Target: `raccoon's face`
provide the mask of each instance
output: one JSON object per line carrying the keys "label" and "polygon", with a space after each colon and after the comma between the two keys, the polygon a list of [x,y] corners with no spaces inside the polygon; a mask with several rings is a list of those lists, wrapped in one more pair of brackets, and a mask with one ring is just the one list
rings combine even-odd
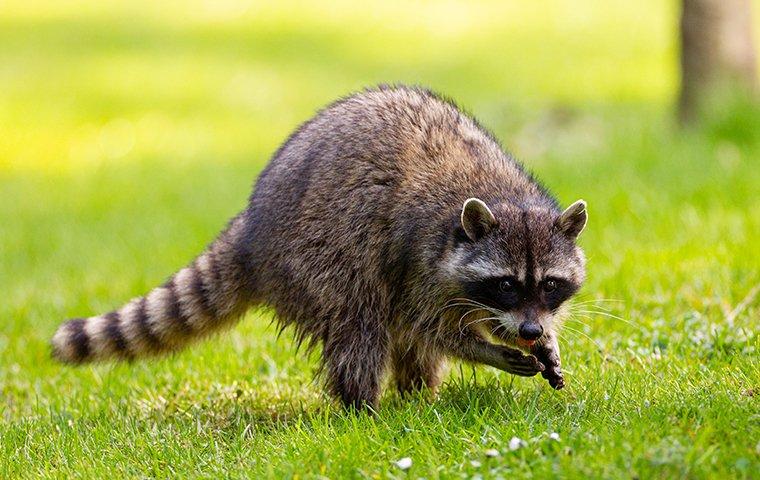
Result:
{"label": "raccoon's face", "polygon": [[510,204],[497,204],[490,208],[480,199],[470,198],[464,204],[461,216],[461,230],[458,241],[444,263],[444,269],[460,295],[468,313],[460,322],[460,326],[474,325],[507,342],[515,342],[524,347],[542,340],[544,335],[556,329],[558,325],[557,315],[563,304],[577,292],[585,278],[585,257],[575,241],[587,222],[586,203],[580,199],[561,213],[549,206],[518,207]]}

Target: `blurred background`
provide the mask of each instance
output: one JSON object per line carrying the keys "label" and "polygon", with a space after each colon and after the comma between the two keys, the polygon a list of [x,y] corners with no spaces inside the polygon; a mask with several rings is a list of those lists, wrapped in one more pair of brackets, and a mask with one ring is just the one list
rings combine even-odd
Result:
{"label": "blurred background", "polygon": [[[152,288],[195,256],[245,204],[256,176],[291,131],[334,98],[383,82],[421,84],[451,97],[476,116],[566,204],[582,197],[589,202],[590,221],[580,240],[589,258],[588,280],[579,300],[599,303],[569,324],[561,341],[571,387],[557,401],[609,407],[604,428],[584,424],[602,439],[578,448],[572,459],[580,471],[602,450],[617,456],[622,477],[628,474],[631,446],[659,462],[658,443],[672,433],[708,468],[732,468],[735,456],[751,457],[756,436],[731,434],[752,416],[735,409],[752,409],[736,389],[756,387],[760,276],[760,116],[756,102],[760,5],[749,0],[529,0],[411,2],[191,0],[71,1],[2,0],[0,8],[0,415],[18,426],[3,458],[18,455],[17,474],[71,462],[70,444],[108,465],[134,450],[137,464],[150,455],[135,446],[154,436],[153,423],[131,423],[133,418],[166,414],[185,435],[162,423],[162,445],[175,445],[180,471],[199,472],[193,463],[214,442],[195,434],[197,422],[230,422],[245,441],[249,422],[277,418],[290,408],[318,409],[324,402],[319,384],[311,382],[316,361],[294,353],[288,334],[280,338],[257,313],[223,337],[162,361],[81,369],[62,368],[49,360],[48,341],[61,320],[107,311]],[[244,443],[241,458],[290,465],[293,446],[275,435],[268,446]],[[505,381],[512,397],[531,402],[534,381]],[[348,469],[370,457],[387,466],[369,446],[361,455],[334,457]],[[453,384],[442,397],[467,407],[470,389]],[[663,407],[666,417],[639,417],[641,398]],[[323,436],[300,440],[318,452],[335,442],[329,428]],[[114,435],[135,436],[103,457],[98,454]],[[708,425],[696,442],[690,416],[692,412]],[[640,419],[637,424],[616,423],[623,410]],[[568,424],[576,422],[575,410],[558,406]],[[668,430],[676,416],[685,418],[682,430]],[[662,477],[692,476],[689,468]],[[498,421],[510,439],[510,422]],[[487,368],[477,378],[495,378]],[[695,402],[678,411],[681,399]],[[195,454],[184,455],[191,440]]]}
{"label": "blurred background", "polygon": [[[318,108],[338,96],[385,81],[423,84],[454,98],[482,119],[526,163],[542,158],[548,149],[603,148],[610,119],[629,124],[633,136],[654,118],[671,117],[679,97],[679,0],[608,1],[378,2],[260,2],[251,0],[161,1],[72,1],[48,2],[8,0],[0,12],[0,167],[4,172],[20,170],[58,171],[153,159],[167,163],[248,161],[262,163],[286,135]],[[737,43],[754,41],[750,31],[742,38],[741,23],[733,19],[728,32],[711,32],[696,18],[695,69],[709,62],[709,46],[700,46],[700,38],[719,49],[714,40],[725,37],[726,49],[737,50]],[[712,9],[734,11],[750,26],[749,0],[687,0],[695,11],[713,3]],[[714,18],[714,12],[697,13],[704,19]]]}

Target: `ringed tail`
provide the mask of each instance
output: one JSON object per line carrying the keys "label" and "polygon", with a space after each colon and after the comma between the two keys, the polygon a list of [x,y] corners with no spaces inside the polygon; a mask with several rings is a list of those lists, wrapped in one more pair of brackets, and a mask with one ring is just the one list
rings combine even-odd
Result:
{"label": "ringed tail", "polygon": [[176,351],[193,341],[232,324],[244,314],[250,304],[244,260],[239,240],[243,235],[244,221],[242,214],[234,218],[213,243],[190,264],[176,273],[163,284],[142,297],[136,298],[120,308],[101,315],[69,320],[60,325],[51,342],[53,357],[64,363],[76,364],[112,360],[128,360]]}

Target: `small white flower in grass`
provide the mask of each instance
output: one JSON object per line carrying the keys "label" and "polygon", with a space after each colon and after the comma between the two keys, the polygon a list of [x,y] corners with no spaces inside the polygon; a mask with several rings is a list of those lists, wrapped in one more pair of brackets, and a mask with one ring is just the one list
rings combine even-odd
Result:
{"label": "small white flower in grass", "polygon": [[495,449],[491,448],[492,449],[488,449],[484,452],[487,457],[491,457],[491,458],[499,456],[499,451]]}
{"label": "small white flower in grass", "polygon": [[470,463],[472,467],[477,468],[481,467],[481,462],[476,460],[472,460]]}
{"label": "small white flower in grass", "polygon": [[403,470],[407,470],[408,469],[412,466],[412,459],[409,457],[404,457],[395,462],[395,465],[399,468]]}
{"label": "small white flower in grass", "polygon": [[527,445],[527,443],[523,440],[517,437],[512,437],[510,440],[508,445],[510,450],[514,451],[522,447]]}
{"label": "small white flower in grass", "polygon": [[558,433],[556,432],[551,432],[549,436],[550,439],[558,442],[560,441],[560,437]]}

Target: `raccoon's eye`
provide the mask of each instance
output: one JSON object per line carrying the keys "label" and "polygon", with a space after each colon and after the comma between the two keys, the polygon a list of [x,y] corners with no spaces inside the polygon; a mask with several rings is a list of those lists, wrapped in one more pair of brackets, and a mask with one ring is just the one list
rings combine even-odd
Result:
{"label": "raccoon's eye", "polygon": [[543,282],[543,288],[545,292],[549,293],[554,291],[557,287],[557,283],[554,279],[550,279]]}
{"label": "raccoon's eye", "polygon": [[500,281],[499,285],[499,289],[501,292],[508,293],[513,291],[515,287],[514,283],[512,280],[508,279],[504,279]]}

